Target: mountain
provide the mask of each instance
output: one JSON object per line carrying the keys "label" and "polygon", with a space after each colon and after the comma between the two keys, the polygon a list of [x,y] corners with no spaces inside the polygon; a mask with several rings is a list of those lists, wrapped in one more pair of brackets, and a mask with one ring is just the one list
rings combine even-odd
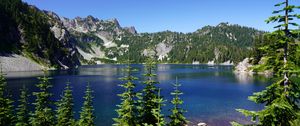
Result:
{"label": "mountain", "polygon": [[255,36],[265,33],[253,28],[240,26],[235,24],[221,23],[216,26],[206,26],[194,32],[183,34],[185,33],[167,31],[152,33],[137,33],[134,27],[128,28],[122,28],[116,19],[108,20],[100,20],[91,16],[87,16],[86,18],[82,18],[78,17],[74,19],[63,18],[63,22],[72,35],[78,40],[77,47],[80,53],[84,57],[85,63],[121,63],[127,60],[128,56],[136,63],[143,63],[147,57],[154,57],[158,62],[165,63],[221,63],[225,62],[229,63],[238,62],[247,57],[251,51],[252,46]]}
{"label": "mountain", "polygon": [[8,56],[17,54],[25,57],[47,68],[52,67],[60,69],[74,68],[80,64],[78,56],[80,56],[75,46],[74,39],[70,37],[70,35],[61,22],[60,22],[58,17],[53,16],[49,16],[44,12],[35,7],[22,2],[21,0],[1,0],[0,5],[0,15],[1,19],[0,24],[0,38],[1,42],[0,45],[0,54]]}
{"label": "mountain", "polygon": [[188,33],[184,33],[168,31],[164,31],[155,33],[138,33],[134,27],[121,27],[117,19],[104,20],[89,16],[83,18],[79,17],[72,19],[61,17],[53,12],[40,10],[34,6],[28,5],[20,0],[0,0],[0,35],[0,54],[18,55],[29,59],[45,67],[65,68],[72,68],[84,64],[117,63],[123,63],[127,61],[128,57],[136,63],[144,63],[148,57],[152,57],[161,63],[224,63],[235,63],[240,61],[245,58],[250,54],[255,36],[265,33],[255,29],[234,24],[222,23],[216,26],[206,26],[194,32]]}
{"label": "mountain", "polygon": [[126,45],[118,45],[115,42],[116,39],[119,39],[124,36],[129,36],[138,35],[136,30],[133,26],[129,27],[121,27],[117,19],[101,20],[92,16],[88,16],[85,18],[77,17],[74,19],[70,19],[63,17],[60,17],[64,25],[72,35],[77,41],[76,44],[79,52],[84,58],[80,60],[84,63],[105,63],[118,62],[115,57],[109,57],[109,54],[116,53],[115,51],[126,48]]}

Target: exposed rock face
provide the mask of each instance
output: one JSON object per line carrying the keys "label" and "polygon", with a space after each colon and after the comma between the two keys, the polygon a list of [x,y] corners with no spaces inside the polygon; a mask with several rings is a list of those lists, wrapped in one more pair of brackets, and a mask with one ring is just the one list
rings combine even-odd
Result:
{"label": "exposed rock face", "polygon": [[229,60],[227,61],[219,64],[222,65],[226,65],[231,66],[229,65],[234,65],[232,61]]}
{"label": "exposed rock face", "polygon": [[156,47],[156,53],[157,51],[156,55],[158,56],[158,60],[163,60],[163,59],[168,57],[168,53],[172,50],[172,45],[169,45],[165,43],[159,43]]}
{"label": "exposed rock face", "polygon": [[220,56],[220,52],[221,53],[218,48],[215,48],[214,51],[215,59],[217,62]]}
{"label": "exposed rock face", "polygon": [[137,34],[137,32],[135,28],[136,27],[130,26],[132,27],[125,27],[123,28],[132,34]]}
{"label": "exposed rock face", "polygon": [[105,52],[101,51],[100,48],[98,48],[94,46],[95,47],[92,47],[93,52],[88,53],[84,51],[77,47],[77,48],[79,52],[83,57],[85,60],[92,60],[92,58],[105,58]]}
{"label": "exposed rock face", "polygon": [[197,126],[207,126],[207,124],[205,123],[198,123]]}
{"label": "exposed rock face", "polygon": [[113,40],[114,36],[118,36],[123,34],[126,32],[132,33],[136,34],[136,31],[134,27],[124,28],[121,27],[117,19],[105,20],[101,20],[92,16],[88,16],[85,18],[77,17],[74,19],[70,19],[62,17],[62,19],[61,19],[64,25],[68,30],[73,31],[84,33],[92,33],[98,36],[102,36],[106,38],[108,40]]}
{"label": "exposed rock face", "polygon": [[[121,54],[121,55],[125,53],[123,52],[111,52],[111,48],[116,48],[118,49],[127,48],[130,46],[125,46],[121,44],[121,46],[116,44],[114,40],[122,39],[122,36],[126,34],[126,35],[130,34],[134,35],[137,34],[137,33],[134,27],[122,28],[119,23],[117,19],[103,20],[101,20],[92,16],[88,16],[85,18],[77,17],[74,19],[70,19],[62,17],[61,19],[63,24],[71,34],[77,38],[89,38],[86,36],[90,36],[91,41],[81,40],[78,41],[82,42],[86,42],[86,44],[92,42],[96,42],[97,40],[95,39],[99,39],[103,42],[96,44],[92,44],[90,48],[89,47],[90,52],[86,52],[85,49],[80,49],[80,47],[78,47],[79,52],[86,60],[90,60],[93,58],[107,58],[108,55],[112,55],[115,53]],[[114,60],[116,59],[112,59],[110,60]],[[103,51],[106,50],[105,52]]]}
{"label": "exposed rock face", "polygon": [[154,50],[148,49],[144,49],[142,53],[143,56],[150,57],[154,57],[156,53],[155,52]]}
{"label": "exposed rock face", "polygon": [[243,62],[238,63],[238,64],[235,68],[235,72],[240,73],[252,73],[252,70],[251,72],[250,67],[252,67],[252,65],[250,63],[250,58],[247,58],[242,61]]}
{"label": "exposed rock face", "polygon": [[194,65],[199,64],[201,63],[198,61],[193,61],[192,65],[193,64],[196,64]]}
{"label": "exposed rock face", "polygon": [[210,65],[215,65],[215,61],[213,60],[211,61],[210,61],[206,64],[209,65],[212,66]]}
{"label": "exposed rock face", "polygon": [[[19,64],[11,63],[14,65],[6,66],[7,71],[15,71],[14,67],[19,68],[19,71],[30,70],[37,70],[39,65],[30,60],[31,59],[48,67],[55,67],[64,69],[76,67],[76,66],[80,65],[78,61],[79,61],[74,47],[69,40],[67,32],[63,27],[62,23],[59,21],[59,17],[54,13],[40,10],[34,6],[32,6],[25,4],[21,1],[16,1],[12,3],[5,3],[1,4],[1,10],[0,33],[1,34],[0,41],[0,52],[4,55],[10,55],[2,59],[4,63],[6,59],[8,63],[13,61],[17,63],[20,62],[20,65],[24,65],[24,68],[19,67]],[[10,4],[11,8],[16,8],[11,10],[4,8],[5,4]],[[3,35],[2,30],[7,33]],[[8,48],[7,50],[1,48],[1,47]],[[21,4],[23,8],[19,8]],[[30,57],[30,59],[26,59],[26,57]],[[25,54],[22,56],[20,55]]]}
{"label": "exposed rock face", "polygon": [[54,33],[55,37],[62,43],[65,48],[67,48],[68,52],[67,56],[58,55],[57,57],[57,61],[63,69],[67,69],[70,67],[75,67],[79,65],[80,65],[79,59],[78,56],[78,51],[76,48],[75,41],[76,41],[70,34],[68,30],[64,27],[63,23],[60,19],[58,15],[52,12],[48,11],[44,11],[44,13],[48,15],[49,17],[50,30]]}
{"label": "exposed rock face", "polygon": [[23,71],[38,71],[44,69],[44,67],[25,57],[20,55],[13,54],[11,55],[0,56],[0,65],[2,69],[3,72]]}

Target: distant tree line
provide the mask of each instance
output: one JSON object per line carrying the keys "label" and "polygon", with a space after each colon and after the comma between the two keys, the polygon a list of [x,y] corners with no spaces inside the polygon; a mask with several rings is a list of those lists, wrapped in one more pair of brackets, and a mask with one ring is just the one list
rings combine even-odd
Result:
{"label": "distant tree line", "polygon": [[[168,46],[172,47],[172,50],[168,54],[168,56],[156,62],[167,63],[191,63],[194,61],[198,61],[201,63],[206,63],[213,60],[217,63],[221,63],[225,62],[229,60],[236,63],[241,61],[245,58],[248,57],[251,51],[255,36],[266,33],[252,28],[244,27],[237,25],[233,25],[226,23],[222,23],[217,26],[207,26],[192,33],[183,33],[167,31],[154,33],[143,33],[139,35],[131,35],[121,36],[122,39],[113,40],[119,45],[124,44],[129,45],[128,52],[124,53],[130,55],[135,63],[145,63],[148,56],[143,55],[143,51],[146,49],[154,54],[155,59],[158,59],[156,47],[160,43],[164,43]],[[126,57],[118,52],[123,51],[116,48],[110,48],[106,49],[116,53],[108,54],[112,57],[117,57],[118,62],[122,62],[126,61]],[[218,56],[215,55],[215,52],[218,53]]]}

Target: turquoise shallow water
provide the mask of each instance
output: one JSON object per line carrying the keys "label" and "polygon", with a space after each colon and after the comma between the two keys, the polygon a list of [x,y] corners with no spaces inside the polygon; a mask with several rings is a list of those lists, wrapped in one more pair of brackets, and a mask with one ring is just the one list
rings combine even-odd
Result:
{"label": "turquoise shallow water", "polygon": [[[169,94],[172,90],[172,84],[178,76],[179,81],[182,85],[181,90],[185,93],[182,97],[185,103],[182,107],[189,111],[185,114],[192,124],[199,122],[205,122],[213,126],[225,126],[229,125],[229,122],[234,120],[242,122],[245,122],[246,118],[234,110],[237,108],[244,108],[254,110],[258,110],[263,107],[247,100],[247,97],[253,93],[264,89],[270,82],[269,80],[263,77],[255,76],[239,75],[233,74],[231,66],[218,66],[196,65],[188,65],[184,64],[180,65],[170,64],[162,64],[157,66],[157,79],[160,83],[159,85],[162,89],[162,93],[165,99],[169,101],[172,99]],[[94,91],[94,103],[97,126],[108,126],[113,123],[112,118],[117,116],[114,110],[119,102],[118,93],[122,92],[122,87],[116,86],[122,82],[117,79],[124,75],[123,69],[125,65],[96,65],[94,66],[83,66],[77,69],[65,71],[50,71],[49,74],[52,78],[53,89],[52,87],[51,91],[54,95],[52,100],[58,100],[65,85],[65,82],[69,80],[72,84],[74,97],[76,116],[80,109],[85,89],[86,83],[89,81]],[[11,91],[15,99],[17,99],[19,94],[19,90],[24,84],[31,92],[37,90],[35,85],[38,81],[35,77],[42,76],[42,72],[11,72],[6,75],[8,79],[8,87]],[[143,65],[132,65],[140,71],[134,74],[142,79],[141,74],[143,71]],[[163,108],[164,114],[168,116],[169,102],[166,102],[167,106]],[[138,90],[142,88],[141,84],[137,80]]]}

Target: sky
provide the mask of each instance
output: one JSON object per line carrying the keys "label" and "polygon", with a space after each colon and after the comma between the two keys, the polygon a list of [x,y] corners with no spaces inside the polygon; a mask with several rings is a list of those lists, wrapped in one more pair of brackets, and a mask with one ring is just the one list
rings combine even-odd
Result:
{"label": "sky", "polygon": [[[187,33],[188,32],[193,32],[202,27],[208,25],[214,26],[222,22],[228,22],[231,24],[237,24],[245,26],[253,27],[260,30],[268,31],[272,31],[275,24],[266,24],[265,21],[268,17],[272,16],[272,12],[277,8],[273,6],[283,0],[22,0],[29,4],[34,5],[43,10],[49,10],[54,12],[61,16],[69,18],[84,17],[90,15],[103,20],[115,18],[117,19],[122,27],[133,26],[136,28],[139,33],[146,32],[156,32],[168,30]],[[299,0],[291,0],[296,2],[291,2],[293,3],[300,4]]]}

